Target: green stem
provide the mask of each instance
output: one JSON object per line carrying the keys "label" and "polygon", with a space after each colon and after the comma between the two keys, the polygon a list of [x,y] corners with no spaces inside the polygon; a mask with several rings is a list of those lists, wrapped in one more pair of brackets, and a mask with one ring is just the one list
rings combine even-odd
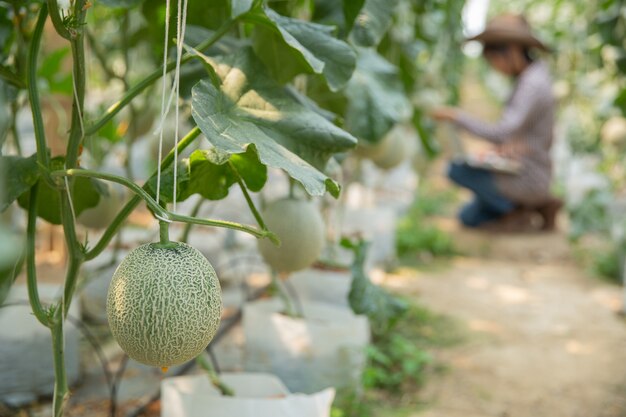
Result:
{"label": "green stem", "polygon": [[81,29],[72,38],[70,42],[71,46],[73,61],[73,76],[74,96],[72,112],[72,119],[70,133],[67,147],[65,164],[66,168],[73,168],[77,166],[80,146],[85,134],[83,130],[84,108],[85,84],[86,79],[85,66],[85,59],[83,27],[85,17],[85,13],[82,8],[86,0],[75,0],[74,15],[77,21],[77,26]]}
{"label": "green stem", "polygon": [[222,381],[209,360],[207,360],[204,352],[196,357],[196,362],[200,368],[206,372],[209,379],[212,385],[216,388],[225,396],[234,396],[235,394],[234,390]]}
{"label": "green stem", "polygon": [[28,213],[26,252],[27,276],[27,287],[29,300],[33,313],[39,322],[48,327],[50,325],[46,311],[43,307],[40,300],[37,286],[36,265],[36,248],[35,250],[36,241],[37,203],[39,182],[31,188],[30,193]]}
{"label": "green stem", "polygon": [[69,169],[65,170],[59,170],[50,172],[51,177],[78,177],[95,178],[117,183],[123,185],[131,190],[139,197],[144,200],[150,209],[154,212],[157,219],[162,220],[167,222],[170,221],[167,210],[161,207],[148,193],[145,189],[130,181],[127,178],[116,175],[84,169]]}
{"label": "green stem", "polygon": [[37,148],[37,159],[41,167],[49,167],[49,156],[47,150],[45,133],[37,83],[37,60],[43,32],[48,13],[46,2],[41,7],[36,25],[33,34],[29,50],[27,80],[29,97],[33,118],[34,130]]}
{"label": "green stem", "polygon": [[275,234],[269,231],[261,230],[254,228],[254,227],[234,222],[219,220],[196,218],[168,212],[169,218],[173,221],[202,225],[207,226],[227,228],[248,233],[258,238],[267,238],[275,244],[278,245],[280,241]]}
{"label": "green stem", "polygon": [[160,244],[164,246],[167,246],[171,244],[171,242],[169,238],[169,223],[168,223],[164,221],[159,221],[160,231]]}
{"label": "green stem", "polygon": [[68,254],[68,265],[65,279],[63,305],[63,318],[67,317],[75,289],[78,278],[79,271],[84,258],[84,254],[80,243],[77,238],[73,214],[68,190],[61,190],[61,217]]}
{"label": "green stem", "polygon": [[[142,200],[136,195],[125,205],[105,231],[96,245],[85,254],[85,260],[91,260],[98,256],[108,245],[126,219]],[[179,141],[177,148],[178,155],[184,150],[202,133],[198,127],[194,127],[188,134]],[[161,171],[166,169],[173,163],[175,152],[173,148],[161,163]],[[152,172],[151,178],[156,177],[156,172]],[[143,188],[147,189],[148,180]]]}
{"label": "green stem", "polygon": [[298,317],[292,301],[290,297],[279,278],[277,272],[272,269],[271,274],[272,285],[279,297],[282,301],[285,308],[284,313],[288,316],[293,318]]}
{"label": "green stem", "polygon": [[62,417],[65,405],[69,396],[69,392],[66,375],[64,356],[64,336],[63,327],[64,321],[61,306],[57,306],[58,311],[55,311],[54,320],[51,327],[52,342],[54,362],[55,380],[53,403],[53,417]]}
{"label": "green stem", "polygon": [[[191,230],[193,228],[193,224],[189,223],[186,223],[185,226],[184,230],[179,240],[180,242],[187,243],[188,241]],[[190,212],[190,217],[197,217],[201,208],[205,201],[203,198],[199,198],[192,209],[191,214]]]}
{"label": "green stem", "polygon": [[59,12],[59,8],[56,0],[47,0],[47,5],[49,9],[50,13],[51,20],[55,29],[60,36],[64,38],[69,40],[71,39],[71,35],[69,31],[65,26],[62,18]]}
{"label": "green stem", "polygon": [[235,175],[236,180],[244,196],[244,197],[258,224],[263,230],[268,230],[264,221],[262,217],[254,204],[245,184],[242,178],[231,162],[228,162],[231,168]]}
{"label": "green stem", "polygon": [[170,222],[174,221],[186,223],[190,223],[208,226],[221,227],[242,231],[253,235],[258,238],[268,237],[274,243],[278,244],[278,238],[271,232],[257,229],[253,227],[234,222],[220,220],[204,219],[196,218],[172,213],[162,207],[142,188],[123,177],[111,174],[82,169],[71,169],[54,171],[50,173],[51,177],[80,177],[95,178],[118,183],[125,186],[137,194],[139,198],[143,199],[159,220],[166,222]]}
{"label": "green stem", "polygon": [[[137,96],[156,81],[162,77],[164,68],[160,67],[150,74],[140,82],[128,90],[120,100],[109,107],[103,116],[86,129],[86,135],[90,135],[95,133],[99,130]],[[236,20],[228,20],[207,40],[193,49],[199,50],[203,50],[211,46],[215,43],[231,29]],[[189,61],[195,57],[195,54],[187,53],[181,57],[181,65]],[[176,62],[172,60],[166,64],[166,72],[170,72],[176,68]]]}

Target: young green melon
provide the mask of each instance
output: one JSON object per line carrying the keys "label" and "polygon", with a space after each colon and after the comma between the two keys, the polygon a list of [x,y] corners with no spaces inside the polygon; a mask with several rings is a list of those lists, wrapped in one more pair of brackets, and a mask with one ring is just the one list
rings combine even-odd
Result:
{"label": "young green melon", "polygon": [[184,243],[174,243],[171,248],[152,243],[140,246],[129,253],[115,271],[107,296],[107,317],[113,335],[125,352],[132,358],[144,364],[163,368],[183,363],[194,358],[203,351],[214,336],[219,326],[222,309],[221,289],[213,267],[199,251]]}
{"label": "young green melon", "polygon": [[409,137],[406,129],[400,124],[396,124],[387,134],[377,146],[378,150],[373,156],[369,157],[375,165],[380,168],[386,170],[394,168],[401,164],[407,157],[410,152],[409,141],[415,141],[414,137]]}
{"label": "young green melon", "polygon": [[291,272],[306,268],[316,261],[324,245],[324,222],[320,213],[311,202],[290,198],[273,201],[262,211],[262,216],[268,228],[276,234],[281,242],[280,247],[275,246],[272,242],[266,239],[258,240],[259,251],[267,263],[275,270],[279,272]]}

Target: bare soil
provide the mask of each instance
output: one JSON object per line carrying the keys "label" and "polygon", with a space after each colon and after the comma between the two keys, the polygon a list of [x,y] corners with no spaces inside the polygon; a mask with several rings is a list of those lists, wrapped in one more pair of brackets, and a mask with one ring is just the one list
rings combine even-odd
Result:
{"label": "bare soil", "polygon": [[465,342],[455,347],[442,349],[434,355],[448,367],[448,371],[431,376],[425,387],[415,393],[427,406],[424,411],[414,410],[405,415],[429,417],[626,417],[626,321],[617,314],[621,307],[621,288],[595,279],[573,259],[566,237],[562,233],[517,235],[493,235],[461,229],[452,220],[443,220],[440,225],[451,232],[464,255],[452,260],[448,268],[435,271],[404,271],[386,278],[386,285],[407,294],[415,296],[417,301],[436,312],[443,313],[461,321],[467,329],[469,336]]}

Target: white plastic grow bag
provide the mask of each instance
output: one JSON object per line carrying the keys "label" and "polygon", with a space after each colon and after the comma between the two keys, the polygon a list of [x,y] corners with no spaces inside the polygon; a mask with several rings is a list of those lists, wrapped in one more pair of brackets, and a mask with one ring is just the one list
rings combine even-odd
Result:
{"label": "white plastic grow bag", "polygon": [[306,269],[292,274],[288,280],[297,294],[298,298],[308,301],[327,303],[338,307],[349,308],[348,297],[352,280],[351,271],[328,271],[316,269]]}
{"label": "white plastic grow bag", "polygon": [[361,377],[366,362],[365,349],[369,341],[370,329],[366,316],[357,316],[351,310],[305,300],[301,302],[305,318],[292,318],[282,314],[283,304],[277,299],[255,301],[245,305],[243,312],[243,328],[245,337],[244,360],[244,369],[248,371],[269,372],[278,376],[292,392],[312,393],[328,387],[359,390]]}
{"label": "white plastic grow bag", "polygon": [[334,389],[327,389],[311,395],[299,394],[291,394],[282,382],[274,375],[259,373],[224,373],[220,377],[225,384],[234,390],[235,396],[231,397],[223,396],[210,382],[206,375],[187,376],[164,379],[161,384],[161,417],[330,417],[330,412],[335,393]]}

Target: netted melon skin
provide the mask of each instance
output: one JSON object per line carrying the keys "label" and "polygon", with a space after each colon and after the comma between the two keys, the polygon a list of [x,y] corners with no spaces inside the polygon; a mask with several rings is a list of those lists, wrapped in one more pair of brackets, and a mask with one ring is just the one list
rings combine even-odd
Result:
{"label": "netted melon skin", "polygon": [[324,243],[324,222],[319,212],[313,204],[307,201],[288,198],[272,202],[262,211],[262,216],[268,228],[277,235],[281,242],[280,248],[267,239],[261,239],[257,241],[259,250],[268,265],[278,272],[292,272],[306,268],[316,261],[322,250]]}
{"label": "netted melon skin", "polygon": [[132,359],[150,366],[165,367],[181,364],[194,358],[203,351],[214,336],[219,326],[222,310],[221,289],[215,272],[211,264],[199,251],[184,243],[177,243],[174,248],[164,248],[154,244],[145,244],[130,252],[120,264],[114,273],[107,297],[107,315],[111,332],[121,347]]}

